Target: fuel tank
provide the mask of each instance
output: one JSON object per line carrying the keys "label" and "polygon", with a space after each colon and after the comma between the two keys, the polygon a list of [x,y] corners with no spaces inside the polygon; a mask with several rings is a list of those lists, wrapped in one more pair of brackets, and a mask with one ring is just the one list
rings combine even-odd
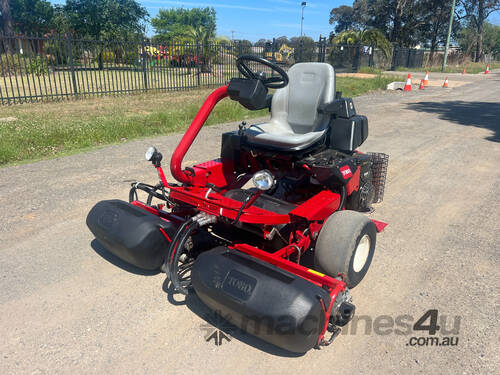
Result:
{"label": "fuel tank", "polygon": [[200,254],[195,262],[191,273],[193,286],[200,299],[210,308],[241,329],[277,346],[292,352],[303,353],[316,346],[325,324],[325,314],[323,306],[329,307],[331,299],[329,293],[318,286],[298,276],[236,250],[221,246]]}

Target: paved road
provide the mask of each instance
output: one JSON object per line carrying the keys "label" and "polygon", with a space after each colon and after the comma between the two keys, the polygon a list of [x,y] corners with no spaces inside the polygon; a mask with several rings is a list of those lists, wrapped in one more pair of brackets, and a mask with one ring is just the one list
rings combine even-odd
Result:
{"label": "paved road", "polygon": [[[120,197],[125,198],[131,180],[156,181],[155,171],[142,159],[144,150],[153,142],[169,157],[180,137],[176,135],[132,142],[57,159],[0,169],[0,373],[11,373],[272,373],[280,374],[307,373],[420,373],[487,374],[500,373],[499,343],[500,239],[500,168],[500,71],[489,75],[467,76],[468,85],[448,90],[437,88],[409,93],[389,92],[367,95],[356,99],[357,111],[368,115],[370,122],[370,137],[361,150],[387,152],[391,158],[385,200],[372,216],[391,224],[379,238],[373,264],[363,283],[352,291],[358,313],[374,320],[383,314],[393,319],[409,314],[415,322],[427,309],[438,309],[440,315],[446,315],[449,329],[455,316],[461,316],[457,347],[414,347],[407,344],[411,336],[427,336],[426,331],[397,336],[389,327],[365,333],[366,318],[359,322],[357,333],[341,335],[330,347],[295,357],[245,335],[235,333],[232,341],[219,347],[204,341],[201,326],[208,311],[196,297],[184,300],[168,293],[162,274],[145,274],[120,263],[95,244],[85,225],[85,216],[94,203],[102,199]],[[232,124],[205,129],[187,159],[192,163],[217,156],[221,133],[236,126]]]}

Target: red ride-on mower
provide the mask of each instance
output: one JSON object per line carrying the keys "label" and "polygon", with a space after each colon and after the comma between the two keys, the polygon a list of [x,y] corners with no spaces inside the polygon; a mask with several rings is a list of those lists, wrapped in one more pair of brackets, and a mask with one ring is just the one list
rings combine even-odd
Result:
{"label": "red ride-on mower", "polygon": [[[172,155],[169,169],[178,183],[168,183],[161,166],[162,154],[152,146],[146,153],[146,158],[156,167],[160,182],[155,185],[133,182],[128,203],[120,200],[101,201],[88,214],[87,225],[100,243],[119,258],[138,267],[150,270],[163,269],[177,292],[188,294],[192,289],[205,304],[241,329],[289,351],[300,353],[331,342],[352,317],[355,309],[348,291],[361,281],[367,272],[374,254],[376,236],[387,224],[370,219],[363,213],[371,211],[371,204],[382,201],[388,160],[387,155],[379,153],[361,153],[356,150],[368,136],[367,118],[356,114],[352,99],[342,97],[335,89],[335,73],[331,65],[323,63],[297,63],[287,72],[272,62],[253,56],[242,56],[236,61],[243,78],[233,78],[228,85],[217,89],[208,97]],[[243,121],[238,130],[222,134],[221,158],[181,169],[182,160],[216,103],[228,96],[250,110],[269,108],[272,116],[268,122],[247,126]],[[250,68],[261,63],[274,71],[271,77]],[[138,200],[139,190],[148,194],[145,202]],[[270,88],[277,90],[271,95],[267,93]]]}

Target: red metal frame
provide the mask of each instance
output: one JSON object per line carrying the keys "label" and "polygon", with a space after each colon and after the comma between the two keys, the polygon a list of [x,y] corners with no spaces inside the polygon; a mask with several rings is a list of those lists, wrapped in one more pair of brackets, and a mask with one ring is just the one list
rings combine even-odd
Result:
{"label": "red metal frame", "polygon": [[228,95],[227,90],[227,86],[224,86],[217,89],[210,94],[202,106],[184,135],[172,156],[170,166],[171,172],[175,179],[184,183],[192,183],[193,177],[184,172],[181,165],[184,157],[206,120],[217,103]]}

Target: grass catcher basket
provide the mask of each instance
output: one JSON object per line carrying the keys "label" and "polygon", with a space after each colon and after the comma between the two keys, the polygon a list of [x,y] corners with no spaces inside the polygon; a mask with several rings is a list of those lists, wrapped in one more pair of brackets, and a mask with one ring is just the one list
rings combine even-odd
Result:
{"label": "grass catcher basket", "polygon": [[382,202],[384,195],[385,186],[387,174],[389,155],[382,153],[367,153],[370,155],[372,162],[372,166],[371,166],[373,177],[373,184],[375,191],[375,195],[373,203],[377,203]]}

